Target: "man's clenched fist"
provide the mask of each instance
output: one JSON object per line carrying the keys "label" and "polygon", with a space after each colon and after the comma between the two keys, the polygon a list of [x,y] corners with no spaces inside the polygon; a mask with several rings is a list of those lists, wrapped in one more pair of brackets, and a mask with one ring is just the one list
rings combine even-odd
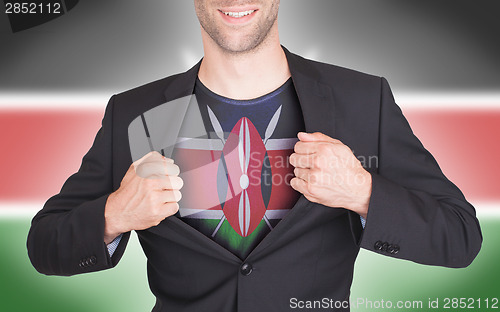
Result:
{"label": "man's clenched fist", "polygon": [[161,221],[177,212],[179,208],[178,202],[181,198],[180,190],[183,185],[183,181],[179,176],[179,167],[174,164],[173,160],[166,158],[157,152],[151,152],[132,164],[122,180],[119,189],[112,193],[108,198],[105,208],[105,225],[104,240],[107,245],[120,234],[133,230],[143,230],[158,225]]}
{"label": "man's clenched fist", "polygon": [[366,219],[371,192],[372,181],[370,173],[364,169],[349,147],[339,141],[321,133],[299,133],[299,142],[295,144],[294,152],[290,157],[290,163],[295,167],[294,171],[295,177],[291,181],[291,187],[300,192],[310,201],[333,207],[342,207],[354,211]]}

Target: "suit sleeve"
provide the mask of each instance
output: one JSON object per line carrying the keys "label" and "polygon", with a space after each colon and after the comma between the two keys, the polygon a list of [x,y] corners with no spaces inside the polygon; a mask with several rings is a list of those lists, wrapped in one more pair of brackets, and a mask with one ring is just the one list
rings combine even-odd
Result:
{"label": "suit sleeve", "polygon": [[471,263],[480,250],[482,239],[481,230],[472,205],[468,203],[459,189],[445,177],[432,155],[426,150],[415,136],[400,109],[395,103],[387,81],[382,77],[381,86],[381,104],[379,134],[379,149],[378,170],[372,174],[372,193],[365,228],[361,236],[360,246],[379,253],[424,264],[451,267],[466,267]]}
{"label": "suit sleeve", "polygon": [[104,242],[104,209],[108,196],[113,191],[112,164],[113,98],[108,103],[101,127],[97,134],[92,146],[83,159],[78,172],[69,177],[58,194],[50,198],[39,212],[33,218],[27,241],[28,254],[32,264],[38,272],[50,275],[72,275],[111,268],[116,265],[123,254],[130,233],[126,233],[122,238],[114,254],[110,257]]}

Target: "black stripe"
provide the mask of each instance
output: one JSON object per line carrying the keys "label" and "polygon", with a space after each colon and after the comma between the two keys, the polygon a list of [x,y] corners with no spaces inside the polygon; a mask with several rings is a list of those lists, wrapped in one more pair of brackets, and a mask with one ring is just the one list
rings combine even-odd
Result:
{"label": "black stripe", "polygon": [[141,117],[143,124],[146,134],[147,137],[150,138],[149,130],[148,129],[144,115],[145,114],[141,114]]}

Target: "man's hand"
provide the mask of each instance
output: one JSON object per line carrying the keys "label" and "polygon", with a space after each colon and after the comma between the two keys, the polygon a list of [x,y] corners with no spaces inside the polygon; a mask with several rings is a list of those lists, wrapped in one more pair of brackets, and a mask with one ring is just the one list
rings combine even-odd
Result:
{"label": "man's hand", "polygon": [[300,141],[295,144],[294,152],[290,157],[290,163],[295,167],[294,172],[295,176],[291,181],[291,187],[303,194],[310,201],[332,207],[342,207],[354,211],[366,219],[371,192],[372,181],[370,173],[365,170],[348,146],[337,140],[318,132],[310,134],[301,132],[298,136]]}
{"label": "man's hand", "polygon": [[168,159],[156,152],[151,152],[135,162],[130,167],[121,182],[119,189],[109,195],[105,208],[105,225],[104,240],[107,245],[120,234],[133,230],[143,230],[158,225],[161,221],[177,212],[179,208],[178,202],[181,198],[180,190],[183,185],[183,181],[179,176],[179,167],[174,164],[173,160]]}

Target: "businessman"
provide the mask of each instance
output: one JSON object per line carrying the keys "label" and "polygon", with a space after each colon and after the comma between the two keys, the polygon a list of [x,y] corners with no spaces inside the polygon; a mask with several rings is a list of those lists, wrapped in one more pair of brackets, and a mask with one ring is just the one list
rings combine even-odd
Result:
{"label": "businessman", "polygon": [[[464,267],[471,263],[479,251],[482,239],[474,208],[467,202],[458,188],[444,176],[435,160],[414,135],[393,98],[387,81],[383,78],[305,59],[280,46],[277,21],[280,0],[194,0],[194,6],[200,23],[204,50],[204,58],[188,71],[113,96],[107,106],[101,129],[78,171],[66,181],[60,193],[49,199],[33,220],[27,242],[30,259],[39,272],[52,275],[73,275],[115,267],[123,254],[131,231],[136,231],[148,261],[148,276],[151,289],[157,300],[153,311],[292,311],[291,298],[310,301],[326,298],[339,303],[348,302],[354,263],[360,247],[392,257],[433,265]],[[349,310],[348,305],[338,304],[329,309]],[[193,133],[193,128],[202,129],[203,135]]]}

